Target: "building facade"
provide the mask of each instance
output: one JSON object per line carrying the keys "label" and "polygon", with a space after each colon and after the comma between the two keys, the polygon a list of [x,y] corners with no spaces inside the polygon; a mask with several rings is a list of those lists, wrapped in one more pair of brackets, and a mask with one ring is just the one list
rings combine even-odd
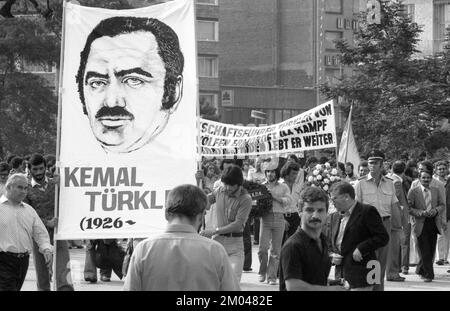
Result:
{"label": "building facade", "polygon": [[210,115],[217,114],[219,109],[219,98],[220,94],[219,77],[219,55],[220,51],[219,30],[219,0],[196,0],[196,25],[197,47],[197,52],[198,56],[197,61],[199,85],[199,106],[202,112]]}
{"label": "building facade", "polygon": [[412,20],[421,26],[423,31],[420,35],[420,41],[417,49],[421,51],[420,55],[423,56],[431,55],[438,52],[442,52],[446,43],[445,41],[447,32],[446,30],[450,25],[450,0],[404,0],[405,10],[410,16]]}
{"label": "building facade", "polygon": [[[357,18],[362,6],[361,0],[220,0],[219,10],[220,14],[220,52],[219,75],[221,96],[220,111],[222,122],[247,125],[252,124],[260,125],[278,123],[305,111],[325,101],[318,93],[318,85],[327,81],[332,81],[347,73],[340,64],[337,50],[334,46],[333,40],[345,38],[349,43],[353,42],[354,31],[358,28]],[[338,124],[342,123],[342,118],[338,118]]]}

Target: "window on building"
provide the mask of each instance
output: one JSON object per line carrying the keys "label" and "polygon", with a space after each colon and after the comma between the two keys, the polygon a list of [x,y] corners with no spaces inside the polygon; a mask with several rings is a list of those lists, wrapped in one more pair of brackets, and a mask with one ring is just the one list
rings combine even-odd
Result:
{"label": "window on building", "polygon": [[283,110],[283,121],[288,120],[290,117],[291,119],[291,110]]}
{"label": "window on building", "polygon": [[196,0],[196,3],[199,4],[215,5],[218,5],[218,0]]}
{"label": "window on building", "polygon": [[325,0],[325,11],[329,13],[342,13],[342,0]]}
{"label": "window on building", "polygon": [[216,21],[202,20],[197,20],[197,40],[202,41],[218,41],[218,22]]}
{"label": "window on building", "polygon": [[215,78],[218,77],[218,57],[216,56],[199,56],[198,59],[198,68],[199,76],[202,77],[211,77]]}
{"label": "window on building", "polygon": [[410,17],[411,21],[414,22],[415,22],[415,4],[404,4],[406,5],[402,5],[404,13],[406,16]]}
{"label": "window on building", "polygon": [[214,93],[208,93],[200,92],[199,94],[199,98],[200,110],[201,114],[211,115],[219,113],[218,112],[218,95]]}
{"label": "window on building", "polygon": [[336,69],[326,68],[325,71],[326,80],[328,83],[335,84],[339,82],[341,77],[342,77],[342,73],[340,69]]}
{"label": "window on building", "polygon": [[325,48],[328,50],[334,50],[336,49],[334,41],[339,40],[341,40],[343,37],[343,33],[340,31],[325,31]]}
{"label": "window on building", "polygon": [[224,115],[223,119],[225,123],[233,123],[234,121],[233,117],[233,113],[234,109],[224,109],[223,112]]}
{"label": "window on building", "polygon": [[278,123],[283,121],[283,119],[282,110],[274,110],[275,112],[275,123]]}
{"label": "window on building", "polygon": [[355,14],[359,14],[363,11],[365,10],[364,1],[360,0],[353,0],[353,13]]}
{"label": "window on building", "polygon": [[275,123],[274,120],[274,111],[271,109],[266,109],[267,119],[265,120],[266,122],[264,123],[269,125]]}
{"label": "window on building", "polygon": [[447,43],[445,42],[446,36],[446,28],[450,26],[450,1],[440,1],[434,4],[435,11],[434,26],[434,52],[439,52],[443,51],[444,45]]}

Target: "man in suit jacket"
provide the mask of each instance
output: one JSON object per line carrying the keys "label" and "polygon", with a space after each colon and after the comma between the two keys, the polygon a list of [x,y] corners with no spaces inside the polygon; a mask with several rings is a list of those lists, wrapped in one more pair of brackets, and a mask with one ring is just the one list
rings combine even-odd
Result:
{"label": "man in suit jacket", "polygon": [[[348,182],[340,182],[333,185],[331,189],[331,198],[337,210],[343,214],[339,229],[337,230],[336,245],[343,257],[343,272],[345,280],[349,283],[352,290],[374,290],[372,285],[381,283],[381,277],[380,266],[375,264],[378,269],[378,273],[372,273],[373,265],[373,261],[377,261],[375,250],[388,244],[389,240],[389,235],[384,226],[381,218],[375,207],[355,201],[355,190]],[[372,274],[375,278],[371,279]]]}
{"label": "man in suit jacket", "polygon": [[[430,183],[430,187],[434,187],[438,189],[439,195],[441,199],[445,206],[446,200],[445,187],[445,183],[444,183],[439,180],[435,178],[432,178]],[[432,173],[433,169],[433,164],[429,161],[423,161],[418,164],[418,169],[419,173],[423,170],[431,171]],[[421,183],[419,179],[415,179],[417,180],[412,181],[410,189],[411,188],[420,187]],[[443,224],[447,223],[446,222],[446,211],[444,208],[444,212],[439,215]],[[439,230],[441,230],[440,227]]]}
{"label": "man in suit jacket", "polygon": [[[410,239],[411,233],[411,229],[409,211],[407,199],[407,195],[409,188],[405,179],[404,172],[406,168],[406,164],[402,161],[394,161],[392,168],[393,173],[390,178],[394,181],[394,186],[396,191],[396,195],[399,201],[400,207],[401,226],[400,237],[400,248],[401,256],[398,255],[398,248],[391,248],[391,253],[394,255],[390,257],[390,265],[388,271],[388,276],[393,273],[398,274],[400,266],[403,274],[408,274],[409,266]],[[392,238],[392,230],[391,232],[391,240]]]}
{"label": "man in suit jacket", "polygon": [[438,189],[430,185],[432,178],[432,165],[431,168],[426,167],[419,172],[419,176],[420,186],[412,187],[408,193],[408,201],[412,218],[412,232],[417,237],[420,260],[416,268],[416,274],[420,275],[425,282],[430,282],[434,279],[433,260],[436,248],[437,236],[438,233],[442,234],[442,216],[445,206]]}

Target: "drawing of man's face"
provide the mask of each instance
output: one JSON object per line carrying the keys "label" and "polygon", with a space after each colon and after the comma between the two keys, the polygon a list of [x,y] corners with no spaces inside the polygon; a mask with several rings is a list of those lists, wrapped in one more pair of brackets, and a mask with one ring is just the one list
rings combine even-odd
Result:
{"label": "drawing of man's face", "polygon": [[163,130],[181,97],[181,76],[167,71],[171,64],[166,64],[161,55],[161,48],[155,35],[149,31],[140,30],[109,36],[101,36],[93,40],[85,60],[86,64],[83,72],[78,77],[80,96],[93,133],[104,149],[110,152],[125,153],[136,150],[144,146]]}

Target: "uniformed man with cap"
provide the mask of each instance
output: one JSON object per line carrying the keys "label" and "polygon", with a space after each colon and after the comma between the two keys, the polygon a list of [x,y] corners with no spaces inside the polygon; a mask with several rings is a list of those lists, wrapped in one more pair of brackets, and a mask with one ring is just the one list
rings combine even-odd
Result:
{"label": "uniformed man with cap", "polygon": [[[372,150],[368,156],[369,172],[366,176],[362,177],[356,182],[355,187],[356,200],[362,203],[374,206],[380,214],[387,232],[391,236],[391,230],[393,211],[395,216],[397,210],[400,210],[399,202],[397,198],[394,184],[392,180],[382,174],[383,166],[383,162],[385,158],[384,154],[378,150]],[[380,291],[384,291],[384,279],[388,257],[389,249],[389,244],[375,251],[380,265],[380,278],[376,282],[373,290]],[[405,279],[399,276],[395,276],[395,281],[400,281]]]}

